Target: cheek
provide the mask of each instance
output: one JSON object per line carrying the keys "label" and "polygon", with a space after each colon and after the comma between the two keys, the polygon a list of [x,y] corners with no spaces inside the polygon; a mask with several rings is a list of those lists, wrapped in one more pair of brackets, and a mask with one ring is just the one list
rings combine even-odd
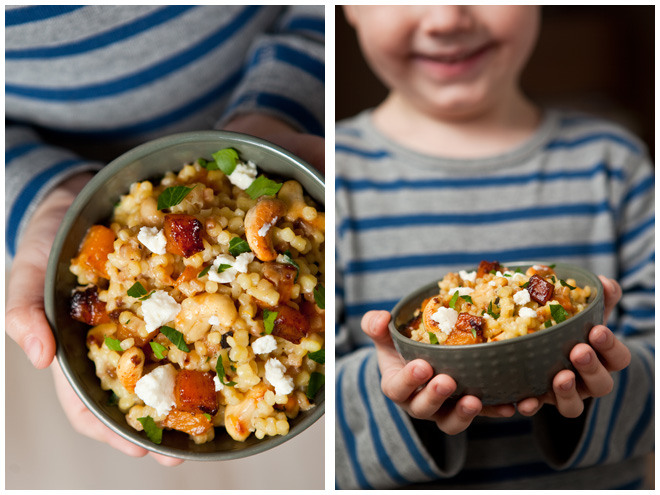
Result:
{"label": "cheek", "polygon": [[398,81],[402,76],[406,74],[408,57],[405,51],[403,43],[392,42],[394,36],[388,36],[382,33],[376,33],[367,40],[361,40],[361,44],[363,52],[371,68],[376,74],[386,85],[390,86]]}

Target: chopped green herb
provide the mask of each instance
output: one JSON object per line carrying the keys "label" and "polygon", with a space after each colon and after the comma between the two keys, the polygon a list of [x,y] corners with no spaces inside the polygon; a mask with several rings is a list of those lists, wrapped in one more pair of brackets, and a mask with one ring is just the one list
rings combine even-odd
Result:
{"label": "chopped green herb", "polygon": [[459,296],[467,302],[471,304],[474,304],[470,296],[465,295],[463,296]]}
{"label": "chopped green herb", "polygon": [[449,307],[452,309],[455,309],[455,306],[459,296],[459,292],[458,290],[454,292],[454,294],[449,303]]}
{"label": "chopped green herb", "polygon": [[197,278],[201,278],[206,275],[209,271],[212,265],[209,265],[203,269],[198,275]]}
{"label": "chopped green herb", "polygon": [[506,273],[502,274],[505,276],[503,277],[507,277],[510,278],[511,276],[511,274]]}
{"label": "chopped green herb", "polygon": [[140,282],[136,282],[128,289],[127,294],[127,295],[134,298],[139,298],[144,296],[147,295],[147,292]]}
{"label": "chopped green herb", "polygon": [[530,281],[525,282],[521,287],[524,288],[528,288],[530,284]]}
{"label": "chopped green herb", "polygon": [[560,304],[551,304],[550,309],[552,317],[558,324],[566,320],[569,314]]}
{"label": "chopped green herb", "polygon": [[232,256],[236,257],[241,254],[251,251],[250,247],[247,241],[239,237],[235,237],[230,240],[229,247],[229,252]]}
{"label": "chopped green herb", "polygon": [[517,267],[514,273],[523,273],[522,269],[518,267],[518,269]]}
{"label": "chopped green herb", "polygon": [[498,272],[497,271],[493,269],[492,271],[491,269],[489,273],[493,275],[494,275]]}
{"label": "chopped green herb", "polygon": [[215,162],[210,162],[204,158],[199,157],[197,161],[201,167],[209,169],[208,168],[210,164],[216,165],[213,163]]}
{"label": "chopped green herb", "polygon": [[274,328],[274,324],[276,319],[278,315],[278,312],[268,310],[264,308],[263,313],[264,332],[268,335],[271,334]]}
{"label": "chopped green herb", "polygon": [[130,323],[131,319],[128,320],[123,324],[126,325],[129,323]]}
{"label": "chopped green herb", "polygon": [[162,192],[158,198],[158,202],[157,206],[158,210],[168,209],[169,208],[177,205],[182,202],[185,197],[192,191],[194,187],[178,186],[169,187]]}
{"label": "chopped green herb", "polygon": [[316,372],[312,372],[310,376],[310,381],[309,379],[308,387],[306,392],[306,396],[311,400],[313,400],[315,396],[322,386],[323,386],[325,378],[323,374]]}
{"label": "chopped green herb", "polygon": [[120,352],[124,351],[121,347],[120,342],[119,340],[114,338],[108,337],[106,336],[104,340],[107,347],[112,350]]}
{"label": "chopped green herb", "polygon": [[551,276],[552,283],[555,284],[556,282],[556,280],[554,276]]}
{"label": "chopped green herb", "polygon": [[546,328],[550,328],[552,325],[552,321],[550,320],[546,320],[544,324],[545,329]]}
{"label": "chopped green herb", "polygon": [[551,264],[553,265],[549,265],[548,268],[553,269],[556,267],[556,264]]}
{"label": "chopped green herb", "polygon": [[203,413],[204,417],[206,417],[210,422],[212,419],[211,415],[207,413]]}
{"label": "chopped green herb", "polygon": [[314,299],[317,305],[321,310],[325,309],[325,290],[324,286],[319,283],[320,284],[317,284],[313,291],[313,293]]}
{"label": "chopped green herb", "polygon": [[163,430],[157,427],[152,417],[148,416],[144,417],[137,418],[142,425],[146,434],[150,441],[156,444],[160,444],[162,440],[162,434]]}
{"label": "chopped green herb", "polygon": [[230,368],[235,374],[237,370],[235,366],[231,365],[230,364]]}
{"label": "chopped green herb", "polygon": [[260,175],[257,179],[255,179],[249,187],[245,191],[252,199],[256,199],[261,196],[266,195],[270,196],[277,194],[282,186],[282,184],[271,180],[266,178],[264,175]]}
{"label": "chopped green herb", "polygon": [[476,335],[476,330],[473,328],[471,328],[471,332],[473,336],[473,338],[477,339],[476,338],[477,334]]}
{"label": "chopped green herb", "polygon": [[571,285],[564,281],[565,280],[560,279],[560,284],[565,287],[567,287],[571,290],[577,289],[576,288],[576,287]]}
{"label": "chopped green herb", "polygon": [[320,364],[324,364],[325,360],[325,349],[321,349],[319,350],[314,352],[308,353],[308,357],[314,361]]}
{"label": "chopped green herb", "polygon": [[233,267],[229,264],[221,264],[218,266],[217,273],[222,273],[226,270]]}
{"label": "chopped green herb", "polygon": [[223,363],[222,355],[219,355],[216,365],[216,372],[221,383],[227,386],[232,387],[236,385],[236,382],[231,381],[229,382],[225,382],[226,375]]}
{"label": "chopped green herb", "polygon": [[439,343],[439,342],[436,335],[432,332],[428,332],[429,340],[431,344],[438,345]]}
{"label": "chopped green herb", "polygon": [[150,346],[156,358],[160,360],[160,359],[164,359],[164,357],[163,352],[167,350],[167,347],[166,347],[159,343],[151,341]]}
{"label": "chopped green herb", "polygon": [[487,312],[492,318],[496,320],[498,319],[500,315],[493,312],[493,303],[494,302],[490,301],[487,311]]}
{"label": "chopped green herb", "polygon": [[182,333],[173,328],[166,326],[162,326],[159,331],[164,335],[179,349],[185,352],[191,352],[186,344]]}
{"label": "chopped green herb", "polygon": [[285,263],[289,264],[295,267],[297,271],[296,278],[295,276],[294,282],[297,282],[299,274],[300,269],[299,266],[296,261],[293,260],[290,250],[286,250],[281,256],[283,257]]}
{"label": "chopped green herb", "polygon": [[215,162],[214,164],[210,164],[206,167],[210,170],[219,169],[227,175],[231,175],[235,169],[239,158],[238,152],[232,148],[226,148],[216,152],[212,156]]}
{"label": "chopped green herb", "polygon": [[107,405],[110,406],[117,406],[119,402],[119,397],[115,392],[111,390],[111,393],[109,399],[108,397]]}

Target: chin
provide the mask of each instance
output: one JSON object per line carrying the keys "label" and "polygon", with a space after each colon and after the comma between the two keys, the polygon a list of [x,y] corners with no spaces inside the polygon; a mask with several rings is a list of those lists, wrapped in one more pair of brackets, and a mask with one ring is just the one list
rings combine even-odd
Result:
{"label": "chin", "polygon": [[426,113],[430,113],[439,118],[458,120],[469,119],[479,115],[491,108],[494,102],[493,98],[489,98],[487,93],[475,89],[450,93],[443,91],[435,91],[427,97],[417,97],[418,104]]}

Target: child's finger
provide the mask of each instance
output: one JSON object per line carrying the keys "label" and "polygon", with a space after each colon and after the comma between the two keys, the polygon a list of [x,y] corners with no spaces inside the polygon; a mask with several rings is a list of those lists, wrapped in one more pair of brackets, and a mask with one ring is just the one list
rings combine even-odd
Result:
{"label": "child's finger", "polygon": [[520,401],[517,405],[517,409],[520,414],[524,416],[532,416],[536,414],[540,410],[543,405],[542,401],[535,397],[531,397]]}
{"label": "child's finger", "polygon": [[613,380],[610,374],[601,363],[592,348],[585,344],[578,344],[572,350],[569,357],[575,367],[583,382],[584,386],[584,390],[589,396],[600,397],[608,394],[613,389]]}
{"label": "child's finger", "polygon": [[479,414],[480,416],[491,417],[510,417],[514,415],[516,411],[514,404],[502,404],[500,405],[495,405],[483,406]]}
{"label": "child's finger", "polygon": [[481,401],[477,398],[473,396],[464,396],[458,401],[454,407],[440,413],[435,421],[440,430],[449,435],[455,435],[465,430],[471,423],[475,417],[479,414],[483,407]]}
{"label": "child's finger", "polygon": [[577,390],[575,376],[573,372],[569,370],[562,370],[553,378],[553,390],[555,394],[556,406],[561,415],[568,418],[576,418],[584,411],[584,403]]}
{"label": "child's finger", "polygon": [[394,348],[393,342],[389,333],[388,326],[391,316],[389,312],[385,311],[368,311],[363,317],[361,321],[361,328],[374,342],[377,346],[381,346]]}
{"label": "child's finger", "polygon": [[419,419],[427,419],[433,416],[456,389],[456,384],[454,380],[447,375],[438,375],[425,385],[411,400],[408,406],[408,413],[412,416]]}
{"label": "child's finger", "polygon": [[614,280],[601,275],[599,278],[603,286],[604,294],[604,321],[606,324],[612,311],[621,298],[622,294],[622,290],[619,284]]}
{"label": "child's finger", "polygon": [[170,457],[151,452],[148,454],[160,464],[167,467],[171,467],[176,466],[182,464],[185,460]]}
{"label": "child's finger", "polygon": [[602,325],[597,325],[591,331],[589,335],[589,341],[592,346],[600,356],[601,360],[608,371],[618,371],[624,369],[630,364],[631,354],[628,348],[606,327]]}
{"label": "child's finger", "polygon": [[394,366],[388,369],[381,368],[382,377],[381,386],[383,393],[392,400],[398,403],[402,403],[408,400],[418,387],[426,383],[433,376],[433,371],[430,365],[421,359],[417,359],[398,369]]}

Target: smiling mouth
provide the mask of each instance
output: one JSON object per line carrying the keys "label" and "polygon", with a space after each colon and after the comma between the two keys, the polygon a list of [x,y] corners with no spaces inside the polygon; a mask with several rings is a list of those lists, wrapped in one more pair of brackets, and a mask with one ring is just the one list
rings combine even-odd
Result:
{"label": "smiling mouth", "polygon": [[488,43],[472,50],[465,50],[450,54],[416,54],[414,57],[419,59],[450,65],[458,64],[470,61],[479,57],[494,47],[494,43]]}

